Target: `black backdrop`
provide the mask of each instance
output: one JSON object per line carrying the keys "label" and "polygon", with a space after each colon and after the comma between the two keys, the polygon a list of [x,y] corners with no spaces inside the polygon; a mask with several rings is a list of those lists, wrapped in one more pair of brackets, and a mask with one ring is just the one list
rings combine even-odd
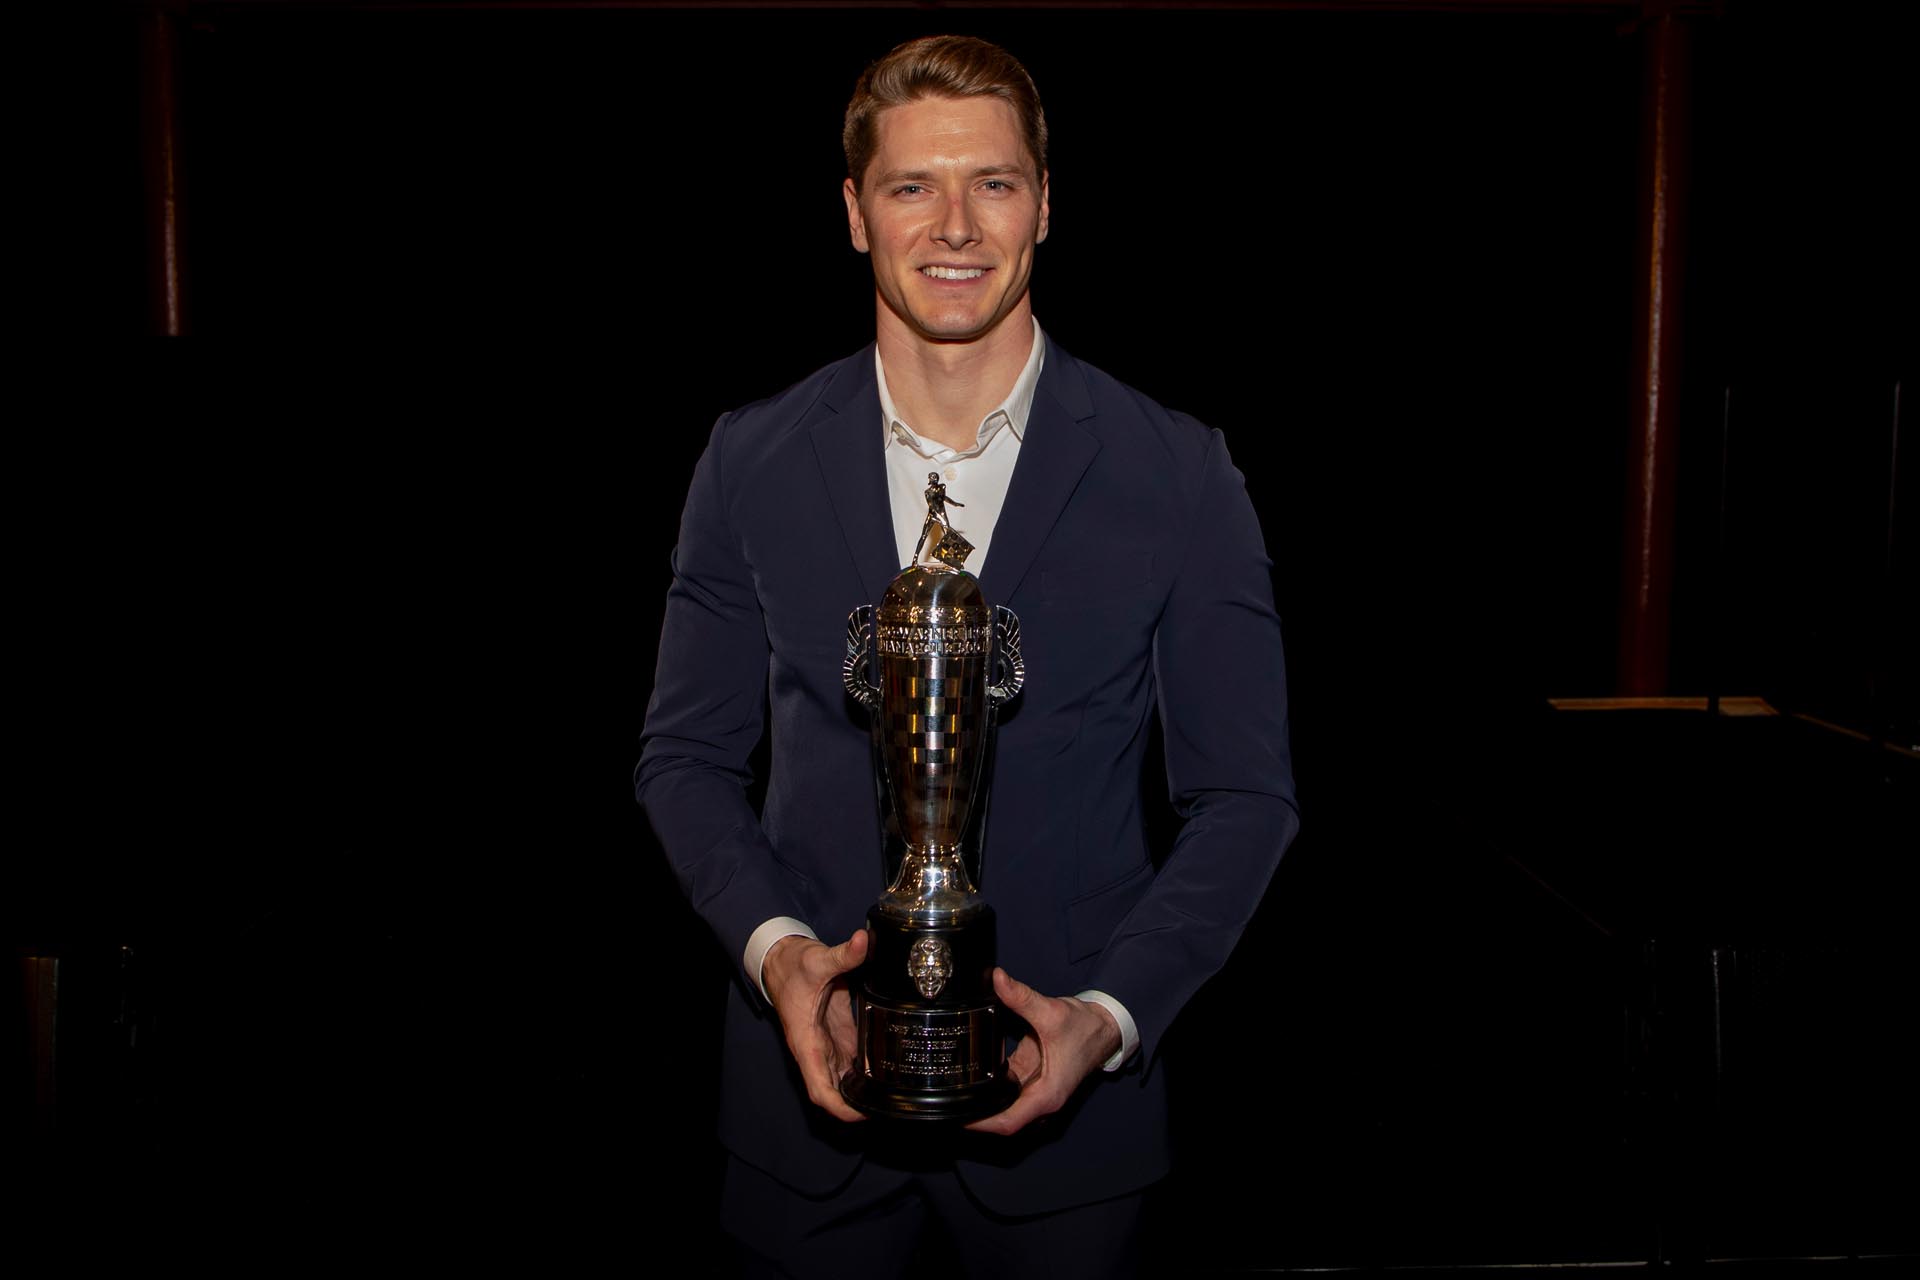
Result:
{"label": "black backdrop", "polygon": [[[1036,269],[1035,312],[1061,345],[1225,431],[1262,514],[1287,636],[1304,835],[1232,971],[1204,995],[1168,1052],[1192,1099],[1174,1202],[1222,1257],[1265,1263],[1647,1256],[1650,1231],[1619,1117],[1619,995],[1611,964],[1484,851],[1544,697],[1609,691],[1629,386],[1639,55],[1616,13],[377,11],[243,4],[198,11],[181,55],[193,346],[122,353],[67,379],[66,411],[19,450],[34,752],[17,781],[43,826],[17,932],[69,950],[75,1000],[109,989],[102,949],[132,942],[144,1045],[132,1061],[75,1048],[63,1154],[75,1241],[112,1205],[144,1240],[203,1240],[203,1203],[245,1226],[222,1249],[280,1254],[360,1246],[376,1223],[405,1228],[409,1248],[583,1250],[670,1230],[710,1238],[712,1054],[727,961],[684,907],[629,796],[679,499],[709,423],[867,341],[872,293],[838,201],[838,115],[858,68],[902,37],[958,29],[1003,41],[1033,69],[1053,124],[1053,232]],[[1910,350],[1911,222],[1896,183],[1896,24],[1808,29],[1782,10],[1733,6],[1700,20],[1675,685],[1757,693],[1858,725],[1872,716],[1872,673],[1898,727],[1914,725],[1910,596],[1883,620],[1890,388]],[[103,19],[90,33],[68,164],[82,176],[63,300],[90,333],[139,327],[133,22]],[[1709,628],[1721,386],[1736,397],[1724,645]],[[1210,1090],[1206,1050],[1231,1028],[1255,1081]]]}

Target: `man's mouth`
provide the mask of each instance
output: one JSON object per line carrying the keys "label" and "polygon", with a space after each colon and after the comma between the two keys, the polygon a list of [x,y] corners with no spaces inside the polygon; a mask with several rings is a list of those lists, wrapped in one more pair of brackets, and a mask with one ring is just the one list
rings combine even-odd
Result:
{"label": "man's mouth", "polygon": [[986,269],[979,267],[954,267],[935,265],[919,267],[920,272],[932,279],[947,280],[965,280],[976,279],[984,275]]}

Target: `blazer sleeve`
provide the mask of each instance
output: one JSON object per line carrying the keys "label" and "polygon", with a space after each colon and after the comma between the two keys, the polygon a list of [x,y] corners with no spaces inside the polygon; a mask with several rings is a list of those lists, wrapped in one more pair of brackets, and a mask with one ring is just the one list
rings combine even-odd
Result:
{"label": "blazer sleeve", "polygon": [[710,925],[737,967],[752,931],[770,918],[803,914],[774,863],[773,849],[746,797],[752,774],[749,762],[764,729],[770,648],[751,569],[730,514],[725,469],[727,414],[717,422],[691,483],[674,552],[654,686],[642,734],[642,753],[635,775],[635,792],[691,905]]}
{"label": "blazer sleeve", "polygon": [[1152,662],[1171,801],[1183,822],[1173,848],[1146,893],[1117,926],[1088,984],[1124,1002],[1141,1032],[1140,1062],[1149,1064],[1168,1025],[1201,984],[1221,968],[1251,917],[1299,823],[1290,759],[1285,672],[1279,621],[1272,599],[1271,565],[1242,475],[1232,465],[1221,432],[1210,433],[1188,543],[1155,635]]}

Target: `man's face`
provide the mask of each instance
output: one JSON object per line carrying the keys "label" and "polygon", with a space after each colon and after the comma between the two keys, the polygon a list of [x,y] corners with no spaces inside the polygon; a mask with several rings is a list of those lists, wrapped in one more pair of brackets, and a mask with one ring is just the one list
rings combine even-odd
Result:
{"label": "man's face", "polygon": [[1047,236],[1047,184],[1024,145],[1013,109],[997,97],[923,99],[882,111],[877,120],[878,145],[858,194],[850,178],[844,188],[853,247],[871,254],[878,293],[887,311],[915,335],[928,341],[968,341],[986,334],[1024,303],[1036,245]]}

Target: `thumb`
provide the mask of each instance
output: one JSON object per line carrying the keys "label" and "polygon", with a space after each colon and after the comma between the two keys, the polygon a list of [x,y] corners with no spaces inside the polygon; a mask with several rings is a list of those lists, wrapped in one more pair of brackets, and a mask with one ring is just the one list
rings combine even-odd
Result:
{"label": "thumb", "polygon": [[828,950],[827,958],[834,973],[843,973],[858,967],[864,962],[868,948],[868,935],[866,929],[857,930],[844,942]]}
{"label": "thumb", "polygon": [[993,981],[996,992],[1008,1008],[1025,1018],[1043,998],[1033,989],[1008,974],[1004,969],[996,968],[993,974]]}

